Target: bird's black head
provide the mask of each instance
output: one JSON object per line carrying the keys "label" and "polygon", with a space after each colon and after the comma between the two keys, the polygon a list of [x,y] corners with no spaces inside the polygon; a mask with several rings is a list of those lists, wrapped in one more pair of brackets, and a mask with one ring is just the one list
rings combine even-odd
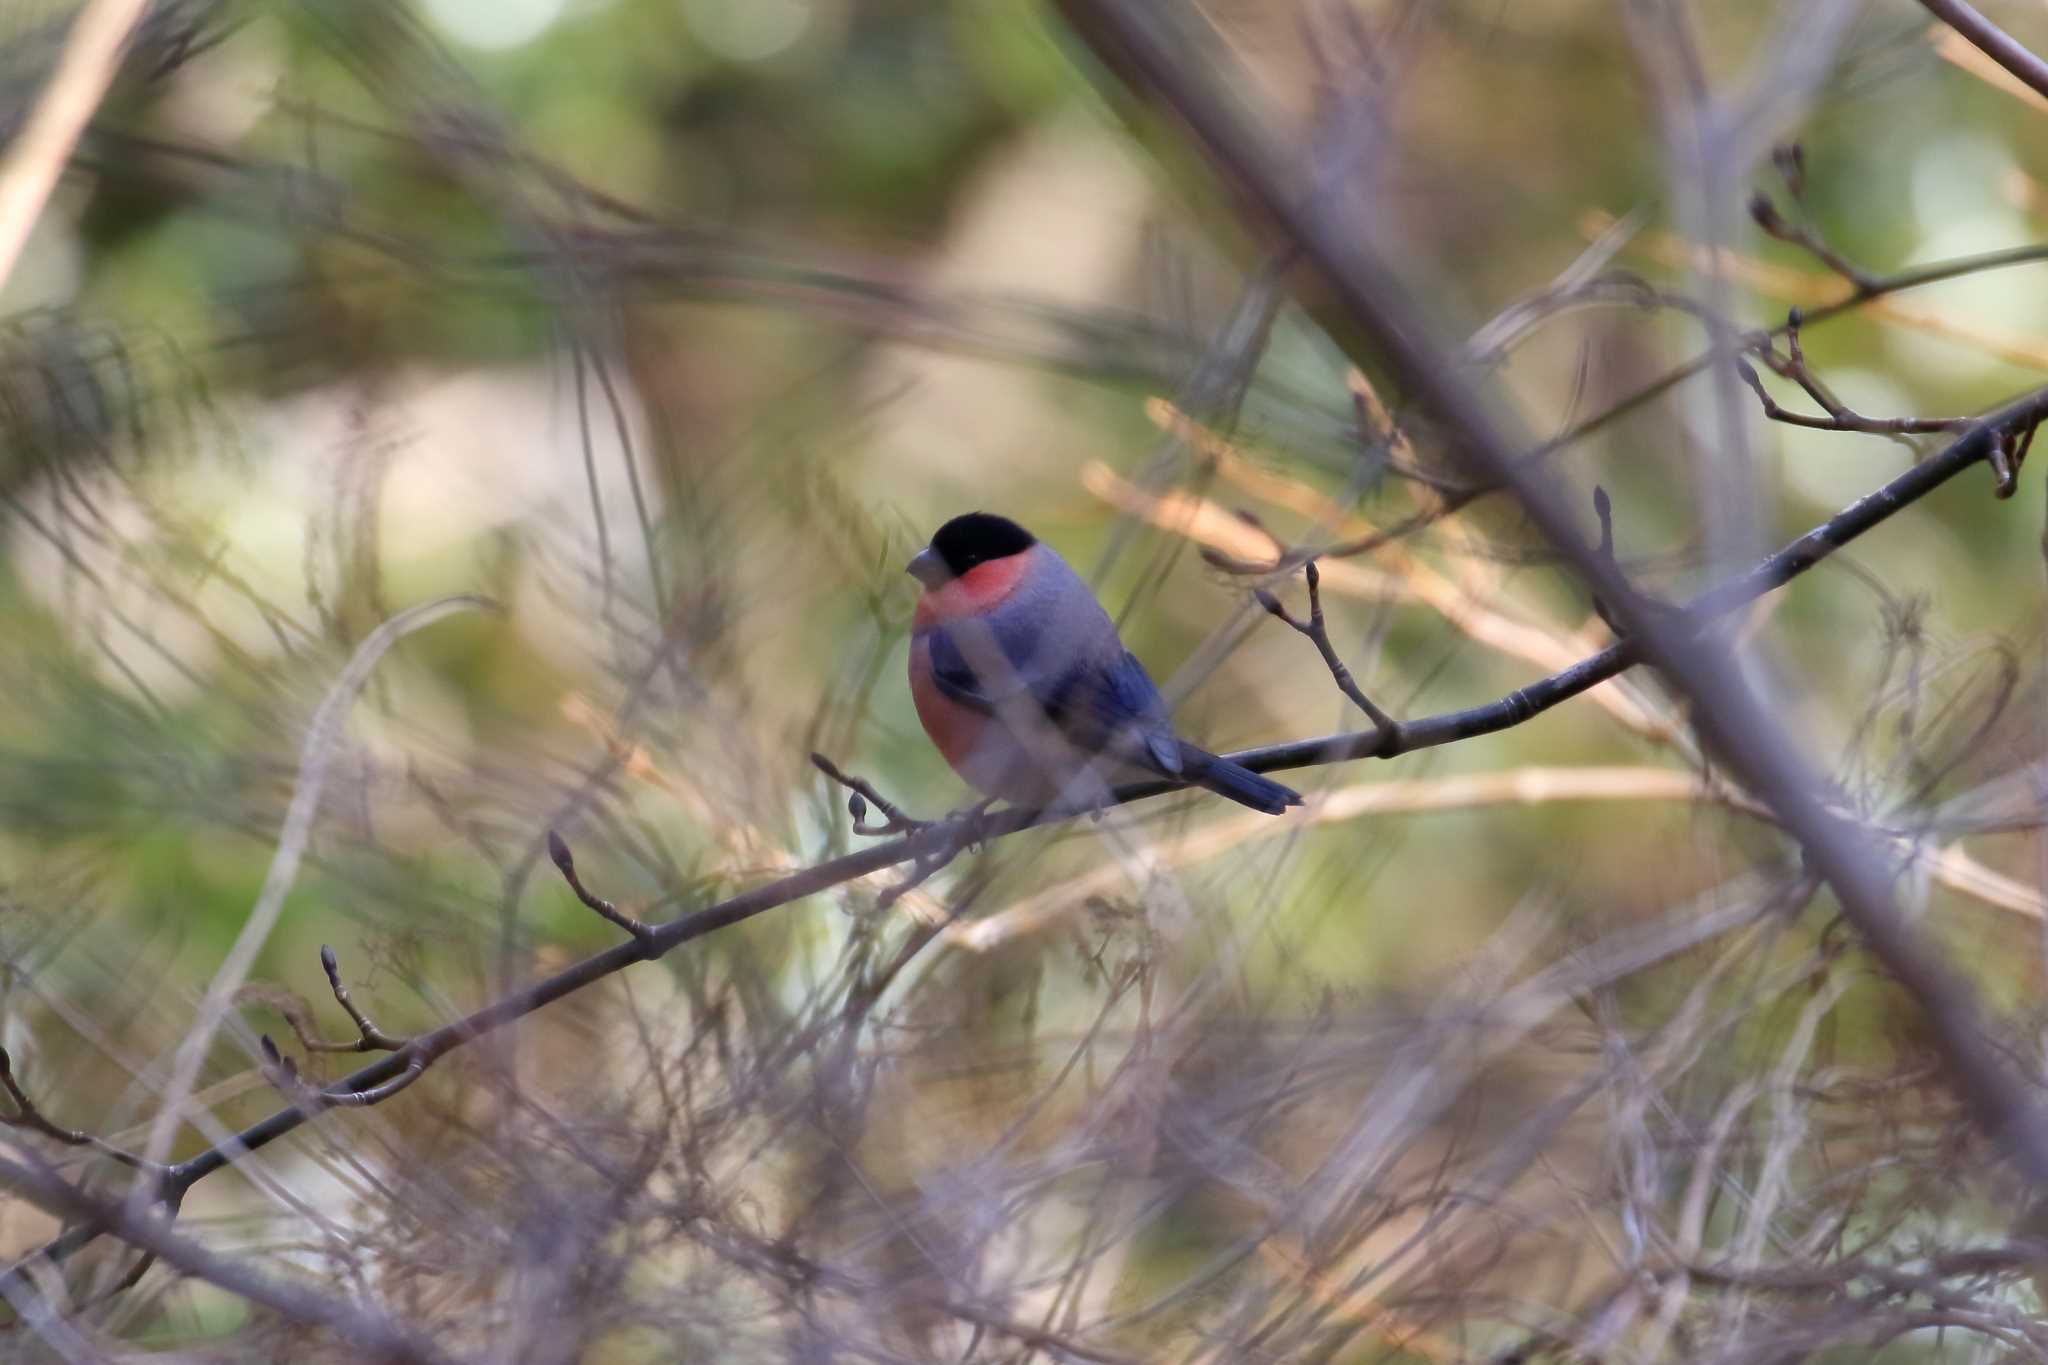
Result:
{"label": "bird's black head", "polygon": [[979,564],[1023,552],[1036,543],[1035,538],[1020,525],[1004,517],[983,512],[973,512],[950,519],[933,535],[929,547],[953,577],[962,576]]}

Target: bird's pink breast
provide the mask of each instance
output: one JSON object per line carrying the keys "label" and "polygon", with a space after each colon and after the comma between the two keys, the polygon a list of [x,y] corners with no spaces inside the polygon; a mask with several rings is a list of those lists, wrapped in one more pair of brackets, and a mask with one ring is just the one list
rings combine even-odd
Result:
{"label": "bird's pink breast", "polygon": [[941,691],[933,677],[928,636],[921,633],[913,637],[910,654],[909,679],[913,702],[921,723],[935,746],[957,772],[972,782],[966,764],[979,745],[988,717],[950,699]]}

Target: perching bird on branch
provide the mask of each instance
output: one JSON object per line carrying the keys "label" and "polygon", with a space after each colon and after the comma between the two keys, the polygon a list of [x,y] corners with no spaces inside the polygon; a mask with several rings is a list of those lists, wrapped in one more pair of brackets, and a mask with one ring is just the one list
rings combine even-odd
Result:
{"label": "perching bird on branch", "polygon": [[1302,801],[1296,792],[1177,738],[1163,699],[1088,587],[1054,551],[1012,520],[979,511],[948,520],[906,567],[923,585],[915,616],[908,674],[913,698],[926,733],[957,773],[983,794],[1025,804],[1083,807],[1099,804],[1112,784],[1160,777],[1190,782],[1271,815]]}

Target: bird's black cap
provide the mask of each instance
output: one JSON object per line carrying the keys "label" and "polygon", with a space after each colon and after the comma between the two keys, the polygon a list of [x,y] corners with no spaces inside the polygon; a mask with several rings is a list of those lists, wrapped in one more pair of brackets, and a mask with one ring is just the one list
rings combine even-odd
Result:
{"label": "bird's black cap", "polygon": [[952,518],[932,536],[930,548],[954,577],[961,576],[979,564],[1023,552],[1036,543],[1035,538],[1020,525],[1002,516],[981,512],[973,512]]}

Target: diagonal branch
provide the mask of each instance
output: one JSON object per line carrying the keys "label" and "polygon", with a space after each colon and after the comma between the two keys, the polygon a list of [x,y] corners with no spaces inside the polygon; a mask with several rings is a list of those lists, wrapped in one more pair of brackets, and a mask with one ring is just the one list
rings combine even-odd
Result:
{"label": "diagonal branch", "polygon": [[[2030,1080],[2019,1075],[1987,1039],[1973,994],[1931,943],[1898,914],[1882,850],[1822,799],[1820,784],[1793,740],[1750,692],[1722,640],[1710,640],[1683,619],[1668,619],[1632,595],[1618,573],[1584,542],[1564,495],[1530,468],[1518,424],[1500,402],[1477,388],[1414,291],[1418,264],[1383,253],[1373,222],[1335,212],[1252,117],[1241,114],[1231,92],[1257,88],[1230,68],[1209,35],[1191,36],[1178,15],[1125,0],[1063,0],[1062,9],[1086,41],[1123,77],[1164,100],[1218,165],[1295,242],[1328,284],[1341,310],[1379,352],[1378,358],[1408,393],[1443,423],[1448,438],[1476,475],[1512,490],[1532,524],[1574,565],[1589,588],[1612,607],[1629,640],[1693,701],[1693,713],[1705,737],[1744,786],[1769,804],[1803,848],[1810,868],[1832,887],[1846,919],[1924,1012],[1959,1091],[1977,1120],[2036,1182],[2048,1183],[2048,1132]],[[1987,421],[1964,436],[1988,456],[1999,428]],[[2035,426],[2045,413],[2037,393],[2014,425]]]}
{"label": "diagonal branch", "polygon": [[[104,1200],[80,1189],[41,1166],[0,1158],[0,1185],[89,1234],[104,1231],[181,1271],[296,1321],[328,1327],[367,1352],[366,1359],[421,1365],[438,1365],[451,1359],[435,1346],[406,1330],[373,1305],[350,1303],[283,1280],[261,1275],[235,1260],[173,1231],[165,1219],[139,1209],[134,1203]],[[4,1287],[8,1295],[39,1292],[10,1274]]]}
{"label": "diagonal branch", "polygon": [[1965,0],[1920,0],[1924,8],[2038,94],[2048,98],[2048,63],[2004,32]]}

